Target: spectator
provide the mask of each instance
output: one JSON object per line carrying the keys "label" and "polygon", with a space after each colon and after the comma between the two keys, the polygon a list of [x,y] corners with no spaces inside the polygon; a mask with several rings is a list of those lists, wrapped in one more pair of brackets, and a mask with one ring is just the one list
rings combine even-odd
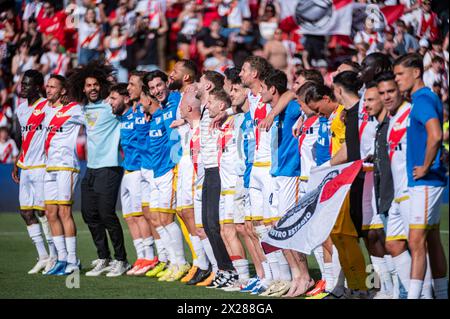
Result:
{"label": "spectator", "polygon": [[37,18],[42,8],[42,1],[38,0],[33,0],[29,2],[28,2],[25,7],[22,18],[24,25],[23,23],[23,28],[25,32],[31,31],[29,30],[33,27],[29,26],[29,22],[31,19],[35,21]]}
{"label": "spectator", "polygon": [[42,55],[40,61],[41,72],[44,76],[46,82],[51,74],[56,74],[60,75],[65,76],[70,60],[70,58],[64,53],[60,52],[59,44],[58,40],[55,38],[50,41],[50,50]]}
{"label": "spectator", "polygon": [[432,46],[431,50],[427,52],[424,56],[424,60],[423,61],[424,65],[424,69],[427,70],[431,67],[432,59],[437,56],[438,56],[444,59],[445,63],[448,65],[449,58],[449,54],[447,50],[443,50],[442,40],[436,40],[432,42]]}
{"label": "spectator", "polygon": [[149,29],[148,18],[143,19],[139,19],[139,22],[135,36],[134,47],[134,55],[138,71],[147,71],[149,72],[158,69],[157,37],[157,30],[153,30]]}
{"label": "spectator", "polygon": [[213,54],[216,46],[226,46],[228,40],[220,34],[221,27],[220,22],[216,20],[211,22],[209,28],[204,29],[202,36],[198,38],[197,46],[198,44],[198,50],[200,54],[202,59],[210,58]]}
{"label": "spectator", "polygon": [[384,34],[384,39],[383,48],[380,53],[383,53],[389,56],[393,59],[397,59],[398,55],[395,49],[396,48],[396,44],[394,36],[394,31],[391,27],[387,27]]}
{"label": "spectator", "polygon": [[252,55],[253,51],[257,46],[259,39],[257,35],[254,31],[253,24],[250,19],[244,19],[241,27],[239,31],[231,34],[228,43],[229,47],[229,51],[232,55],[235,66],[240,69],[243,65],[244,61],[248,56]]}
{"label": "spectator", "polygon": [[283,39],[283,31],[278,28],[274,33],[273,38],[267,42],[264,46],[264,56],[271,64],[274,68],[279,69],[283,71],[287,74],[289,73],[288,66],[289,68],[289,63],[292,57],[287,43]]}
{"label": "spectator", "polygon": [[122,33],[126,32],[130,38],[134,35],[136,27],[136,12],[129,9],[129,0],[120,0],[117,9],[113,10],[110,14],[108,18],[110,27],[111,26],[119,23],[122,27]]}
{"label": "spectator", "polygon": [[15,162],[19,153],[19,151],[15,142],[9,135],[8,129],[5,127],[1,126],[0,129],[0,164],[10,164]]}
{"label": "spectator", "polygon": [[367,54],[372,54],[370,53],[377,52],[383,45],[384,40],[380,32],[374,30],[373,20],[367,19],[364,25],[364,29],[357,32],[354,39],[354,43],[357,44],[364,43],[368,44]]}
{"label": "spectator", "polygon": [[[425,85],[432,89],[435,85],[435,83],[438,84],[443,90],[446,81],[444,64],[444,60],[439,56],[435,56],[432,60],[431,66],[425,73],[424,71],[423,80]],[[440,92],[441,94],[444,92]]]}
{"label": "spectator", "polygon": [[29,54],[30,49],[30,45],[28,39],[22,39],[19,43],[19,48],[17,53],[13,56],[11,71],[13,75],[13,83],[18,84],[23,73],[28,70],[37,68],[37,55],[33,56]]}
{"label": "spectator", "polygon": [[324,36],[310,35],[305,34],[302,38],[302,42],[304,49],[302,56],[303,65],[307,69],[311,69],[311,61],[314,60],[325,59],[326,40]]}
{"label": "spectator", "polygon": [[219,5],[218,12],[222,19],[222,24],[225,28],[222,33],[226,38],[232,33],[236,32],[242,27],[244,19],[251,17],[248,1],[242,0],[223,0],[221,4]]}
{"label": "spectator", "polygon": [[438,17],[436,13],[431,11],[431,5],[430,0],[423,0],[421,4],[422,13],[421,14],[421,18],[419,23],[419,27],[417,35],[421,38],[425,37],[426,38],[432,41],[436,40],[439,36],[438,23]]}
{"label": "spectator", "polygon": [[128,78],[128,71],[122,64],[127,58],[127,52],[126,48],[127,34],[122,34],[120,25],[118,24],[112,26],[110,35],[106,36],[104,40],[105,56],[107,62],[113,65],[117,72],[117,78],[118,82],[127,82]]}
{"label": "spectator", "polygon": [[412,53],[418,50],[419,48],[419,44],[416,38],[407,32],[407,29],[405,24],[402,20],[398,20],[396,24],[397,26],[397,32],[395,38],[397,45],[395,49],[398,53],[399,55],[403,55],[408,53]]}
{"label": "spectator", "polygon": [[159,68],[162,70],[166,70],[167,65],[165,52],[166,48],[166,35],[169,29],[167,20],[165,16],[164,11],[162,7],[162,0],[142,0],[138,2],[136,10],[141,18],[148,18],[148,22],[149,28],[157,37],[157,56],[159,64]]}
{"label": "spectator", "polygon": [[183,59],[190,59],[191,57],[190,47],[194,39],[194,35],[199,32],[202,26],[202,17],[200,13],[197,9],[197,4],[193,1],[191,1],[186,4],[184,9],[179,16],[175,24],[181,29],[177,37],[179,53]]}
{"label": "spectator", "polygon": [[79,46],[78,63],[82,65],[86,64],[90,61],[99,58],[102,47],[101,36],[102,38],[102,32],[100,24],[97,21],[95,10],[91,8],[87,9],[83,19],[79,22]]}
{"label": "spectator", "polygon": [[272,3],[269,3],[265,0],[261,4],[260,10],[259,27],[260,33],[262,38],[266,41],[272,40],[277,29],[279,24],[280,8]]}
{"label": "spectator", "polygon": [[55,2],[51,0],[45,0],[43,3],[43,9],[40,11],[36,20],[38,24],[38,31],[42,33],[43,37],[43,47],[47,46],[51,40],[51,39],[56,38],[63,47],[65,47],[65,24],[67,15],[63,10],[56,12]]}
{"label": "spectator", "polygon": [[424,38],[419,41],[419,45],[420,47],[418,53],[423,56],[425,57],[425,56],[428,52],[429,47],[429,43],[427,39]]}
{"label": "spectator", "polygon": [[207,70],[219,72],[219,73],[224,74],[225,70],[228,68],[234,67],[234,65],[233,61],[232,61],[227,58],[227,54],[226,49],[224,46],[217,45],[213,47],[213,55],[204,61],[204,69]]}

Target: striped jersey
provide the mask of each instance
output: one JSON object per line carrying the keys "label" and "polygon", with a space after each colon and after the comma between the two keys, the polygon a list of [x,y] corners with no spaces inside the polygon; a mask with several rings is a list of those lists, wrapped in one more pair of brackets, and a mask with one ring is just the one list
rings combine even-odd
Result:
{"label": "striped jersey", "polygon": [[299,138],[299,146],[298,146],[300,154],[300,176],[305,180],[309,179],[311,167],[315,165],[316,161],[319,127],[319,117],[315,115],[314,116],[306,117],[304,120],[301,130]]}
{"label": "striped jersey", "polygon": [[254,122],[254,128],[256,145],[254,157],[254,163],[257,163],[269,166],[272,160],[271,155],[272,148],[271,147],[272,137],[271,139],[272,130],[267,131],[258,129],[258,123],[265,119],[271,110],[271,105],[261,101],[261,95],[254,96],[250,91],[248,94],[248,98],[252,119]]}
{"label": "striped jersey", "polygon": [[40,167],[45,167],[46,158],[45,157],[44,145],[46,136],[46,131],[44,127],[44,122],[47,105],[47,100],[43,98],[40,98],[30,106],[26,100],[18,106],[17,112],[18,119],[21,127],[22,139],[22,150],[17,164],[20,168],[25,169]]}
{"label": "striped jersey", "polygon": [[44,122],[46,130],[46,137],[44,146],[46,157],[46,171],[67,170],[79,171],[79,163],[76,148],[79,131],[82,125],[85,125],[85,116],[81,107],[77,102],[73,102],[66,105],[61,105],[53,107],[48,105]]}

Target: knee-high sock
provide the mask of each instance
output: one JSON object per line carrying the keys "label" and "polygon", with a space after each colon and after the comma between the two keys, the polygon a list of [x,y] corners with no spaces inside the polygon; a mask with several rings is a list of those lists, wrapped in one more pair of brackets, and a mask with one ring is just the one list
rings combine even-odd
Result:
{"label": "knee-high sock", "polygon": [[292,276],[290,268],[287,260],[285,256],[284,255],[282,250],[279,250],[275,252],[277,257],[280,269],[280,280],[286,281],[290,281],[292,280]]}
{"label": "knee-high sock", "polygon": [[31,239],[35,246],[38,253],[39,259],[49,258],[48,257],[48,255],[44,242],[41,232],[41,228],[39,224],[32,224],[34,225],[27,226],[27,230]]}
{"label": "knee-high sock", "polygon": [[218,268],[217,260],[216,259],[214,255],[213,250],[208,238],[206,238],[201,240],[202,243],[206,254],[212,266],[212,271],[217,274]]}
{"label": "knee-high sock", "polygon": [[268,265],[269,263],[270,270],[272,277],[270,278],[266,275],[265,279],[268,280],[280,280],[280,267],[277,256],[276,251],[275,251],[265,255],[267,259]]}
{"label": "knee-high sock", "polygon": [[160,239],[155,239],[155,244],[158,257],[158,260],[162,262],[167,262],[168,260],[168,252],[164,245],[162,240]]}
{"label": "knee-high sock", "polygon": [[432,284],[432,279],[431,268],[429,259],[429,255],[427,253],[427,257],[426,259],[427,263],[427,267],[424,279],[422,288],[421,299],[433,299]]}
{"label": "knee-high sock", "polygon": [[137,259],[143,259],[145,255],[144,253],[144,249],[143,240],[142,238],[138,238],[133,240],[133,244],[135,248],[137,257]]}
{"label": "knee-high sock", "polygon": [[411,261],[411,257],[409,251],[405,251],[397,256],[392,258],[398,275],[402,284],[408,294],[410,283]]}
{"label": "knee-high sock", "polygon": [[324,279],[324,265],[323,252],[323,248],[322,246],[318,246],[313,252],[314,252],[314,255],[317,262],[318,263],[321,274],[321,279]]}
{"label": "knee-high sock", "polygon": [[172,263],[176,263],[176,259],[175,250],[172,244],[171,237],[169,233],[165,227],[161,226],[160,226],[156,228],[156,230],[160,237],[160,239],[163,245],[167,252],[168,256],[168,260]]}
{"label": "knee-high sock", "polygon": [[202,242],[198,236],[194,236],[190,235],[191,236],[191,240],[192,246],[195,252],[196,257],[197,258],[193,260],[193,264],[198,267],[202,270],[207,270],[208,268],[208,263],[205,251]]}
{"label": "knee-high sock", "polygon": [[144,258],[148,260],[152,260],[154,259],[154,255],[153,246],[154,240],[152,236],[148,237],[143,239],[144,254]]}
{"label": "knee-high sock", "polygon": [[50,229],[46,215],[41,217],[39,215],[38,218],[41,224],[43,232],[47,242],[50,255],[50,257],[55,258],[57,257],[57,253],[56,248],[54,244]]}
{"label": "knee-high sock", "polygon": [[177,265],[182,265],[186,264],[183,241],[183,237],[181,229],[176,222],[172,222],[172,223],[166,226],[166,228],[170,235],[172,242],[172,244],[175,250],[176,262]]}
{"label": "knee-high sock", "polygon": [[390,295],[394,294],[393,293],[393,285],[391,276],[388,270],[385,258],[383,257],[370,256],[375,271],[378,275],[380,279],[380,292]]}
{"label": "knee-high sock", "polygon": [[385,259],[389,274],[390,274],[392,279],[393,285],[393,299],[399,299],[400,293],[400,281],[395,266],[392,255],[385,255],[384,258]]}
{"label": "knee-high sock", "polygon": [[247,280],[250,278],[249,273],[249,264],[247,259],[240,258],[242,259],[237,259],[232,261],[233,265],[237,272],[239,277],[239,280]]}
{"label": "knee-high sock", "polygon": [[67,253],[65,240],[64,236],[54,236],[53,239],[57,250],[58,260],[61,261],[67,261]]}
{"label": "knee-high sock", "polygon": [[74,236],[70,237],[65,237],[65,241],[67,253],[67,259],[68,263],[76,264],[77,262],[76,248],[77,246],[76,241],[76,237]]}

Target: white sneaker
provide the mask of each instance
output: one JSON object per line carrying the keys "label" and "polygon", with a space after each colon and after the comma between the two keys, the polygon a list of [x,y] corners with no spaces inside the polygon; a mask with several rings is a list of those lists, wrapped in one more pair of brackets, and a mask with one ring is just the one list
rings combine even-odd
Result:
{"label": "white sneaker", "polygon": [[228,287],[220,288],[224,291],[229,292],[236,292],[241,290],[241,288],[245,286],[248,281],[249,280],[237,280],[232,286]]}
{"label": "white sneaker", "polygon": [[57,261],[57,257],[56,256],[54,257],[50,257],[46,265],[44,271],[43,269],[42,274],[45,274],[51,270],[55,265]]}
{"label": "white sneaker", "polygon": [[115,262],[112,268],[106,275],[106,277],[116,277],[120,276],[130,269],[131,267],[131,266],[128,262],[124,261],[115,261]]}
{"label": "white sneaker", "polygon": [[46,257],[48,258],[38,259],[38,260],[34,267],[29,271],[28,270],[28,274],[35,274],[39,272],[45,268],[50,258],[51,257]]}
{"label": "white sneaker", "polygon": [[106,259],[99,259],[95,261],[92,264],[95,262],[95,265],[93,269],[85,273],[87,274],[84,275],[89,276],[98,276],[102,274],[102,273],[110,270],[113,263],[110,260]]}
{"label": "white sneaker", "polygon": [[76,271],[78,271],[78,273],[81,269],[81,263],[78,259],[76,263],[68,263],[65,270],[65,274],[67,275],[71,274]]}

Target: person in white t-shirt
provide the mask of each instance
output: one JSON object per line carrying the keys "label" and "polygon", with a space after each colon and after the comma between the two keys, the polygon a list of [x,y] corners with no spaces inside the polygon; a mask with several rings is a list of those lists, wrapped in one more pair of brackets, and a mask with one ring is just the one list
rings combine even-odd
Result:
{"label": "person in white t-shirt", "polygon": [[78,41],[79,50],[78,53],[78,61],[80,65],[86,64],[90,61],[98,58],[102,45],[101,38],[102,34],[101,27],[97,21],[96,14],[95,10],[91,8],[87,9],[85,14],[84,19],[80,20],[78,31],[79,36]]}
{"label": "person in white t-shirt", "polygon": [[64,53],[59,52],[59,41],[55,38],[53,38],[50,43],[50,50],[42,55],[40,61],[41,71],[44,76],[44,80],[47,81],[51,74],[55,74],[63,76],[65,75],[70,61],[70,58]]}

